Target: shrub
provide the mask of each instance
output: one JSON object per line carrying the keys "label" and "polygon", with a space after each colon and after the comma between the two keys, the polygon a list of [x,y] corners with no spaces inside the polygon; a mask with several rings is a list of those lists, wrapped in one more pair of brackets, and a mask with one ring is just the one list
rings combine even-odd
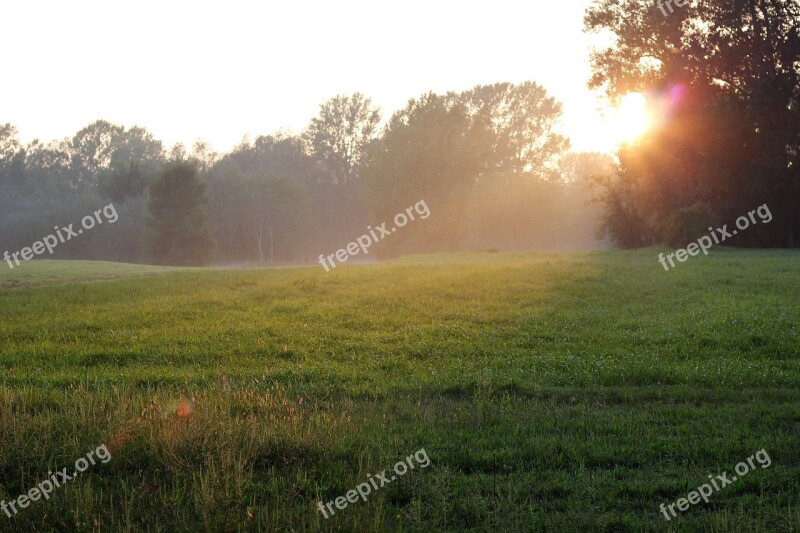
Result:
{"label": "shrub", "polygon": [[695,241],[701,236],[709,232],[708,227],[716,227],[719,221],[718,217],[708,203],[704,202],[699,202],[687,208],[682,208],[673,213],[663,233],[662,237],[665,243],[672,247],[679,248],[685,247],[689,243]]}

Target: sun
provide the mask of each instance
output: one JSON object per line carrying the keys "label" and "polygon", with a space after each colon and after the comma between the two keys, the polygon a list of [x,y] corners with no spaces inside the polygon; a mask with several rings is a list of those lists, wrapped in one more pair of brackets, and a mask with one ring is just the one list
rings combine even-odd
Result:
{"label": "sun", "polygon": [[612,154],[618,151],[621,145],[632,143],[657,125],[653,105],[643,93],[631,92],[621,97],[615,105],[610,105],[604,95],[596,95],[594,106],[587,106],[580,112],[570,114],[565,121],[570,136],[574,141],[573,145],[582,151],[593,151]]}
{"label": "sun", "polygon": [[610,108],[606,118],[608,127],[611,131],[610,135],[617,144],[629,143],[639,138],[651,128],[653,122],[647,99],[642,93],[628,93],[621,100],[618,106]]}

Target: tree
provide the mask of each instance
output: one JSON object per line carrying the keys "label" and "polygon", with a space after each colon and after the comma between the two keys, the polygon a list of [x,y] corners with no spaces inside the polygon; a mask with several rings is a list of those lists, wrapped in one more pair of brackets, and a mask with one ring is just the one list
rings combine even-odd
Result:
{"label": "tree", "polygon": [[311,209],[310,189],[320,178],[317,164],[305,151],[301,140],[296,137],[272,136],[259,136],[252,144],[245,141],[211,167],[208,174],[211,200],[211,220],[214,234],[221,253],[228,259],[247,261],[272,262],[303,258],[312,254],[304,252],[316,226]]}
{"label": "tree", "polygon": [[0,125],[0,164],[3,170],[7,169],[11,162],[23,148],[18,138],[18,131],[16,127],[9,123]]}
{"label": "tree", "polygon": [[595,200],[600,202],[604,209],[596,234],[600,238],[608,237],[615,246],[625,249],[637,248],[651,245],[655,243],[656,236],[653,227],[649,222],[647,213],[642,209],[640,182],[636,177],[636,171],[631,169],[621,153],[622,162],[620,172],[616,175],[600,175],[595,178],[595,182],[600,191]]}
{"label": "tree", "polygon": [[308,222],[310,215],[308,192],[295,182],[288,179],[271,179],[264,176],[257,176],[247,182],[247,200],[244,206],[248,224],[252,229],[257,247],[259,262],[264,263],[267,259],[271,262],[288,260],[308,236],[310,229]]}
{"label": "tree", "polygon": [[599,178],[612,176],[617,170],[617,165],[613,158],[608,154],[596,152],[570,152],[561,159],[559,166],[559,173],[563,182],[570,183],[589,185]]}
{"label": "tree", "polygon": [[20,187],[24,178],[25,149],[18,139],[18,132],[17,128],[9,123],[0,126],[0,186],[15,187]]}
{"label": "tree", "polygon": [[179,162],[187,160],[187,152],[186,148],[184,144],[179,142],[173,145],[169,150],[167,154],[168,160],[172,162]]}
{"label": "tree", "polygon": [[65,194],[75,190],[77,186],[75,173],[71,165],[69,139],[59,141],[53,141],[46,145],[37,140],[33,141],[26,146],[24,163],[26,180],[29,184],[29,194],[34,194],[43,195],[47,194],[54,195]]}
{"label": "tree", "polygon": [[118,165],[103,174],[103,178],[100,181],[99,191],[104,197],[109,199],[118,204],[122,203],[129,198],[140,196],[144,193],[148,183],[148,177],[143,170],[140,163],[131,162],[126,166]]}
{"label": "tree", "polygon": [[612,99],[630,91],[647,91],[652,101],[662,110],[664,124],[643,138],[620,163],[634,165],[624,174],[628,191],[637,195],[629,199],[661,241],[675,213],[699,203],[707,204],[723,219],[732,220],[761,203],[768,203],[778,219],[773,224],[742,233],[731,242],[736,244],[770,246],[775,245],[794,246],[800,226],[800,165],[800,3],[796,0],[740,0],[733,2],[691,2],[665,16],[651,0],[596,0],[585,14],[587,31],[613,33],[616,44],[594,53],[592,87],[604,87]]}
{"label": "tree", "polygon": [[77,181],[80,186],[86,189],[94,189],[97,185],[97,177],[101,170],[110,169],[116,139],[124,133],[124,128],[104,120],[98,120],[80,130],[73,138],[71,147],[73,166],[78,176]]}
{"label": "tree", "polygon": [[[466,214],[474,183],[486,169],[492,153],[491,129],[487,120],[474,120],[465,104],[455,98],[430,93],[409,101],[407,107],[395,113],[390,120],[381,139],[371,147],[363,173],[364,197],[372,219],[389,221],[400,209],[425,199],[437,220],[436,229],[429,228],[423,237],[428,248],[455,250],[467,235]],[[404,241],[411,240],[412,231],[420,235],[421,228],[413,230],[409,228],[400,233],[388,246],[399,250]]]}
{"label": "tree", "polygon": [[477,87],[452,97],[464,103],[475,120],[487,120],[494,135],[491,167],[496,173],[506,175],[548,177],[549,171],[554,171],[559,159],[569,147],[569,141],[554,130],[562,113],[562,105],[554,98],[549,96],[543,87],[532,81],[527,81],[520,84],[502,83]]}
{"label": "tree", "polygon": [[184,162],[174,162],[167,165],[150,189],[148,228],[148,250],[157,263],[176,265],[201,265],[207,263],[212,255],[213,245],[205,210],[206,200],[206,185],[199,177],[196,169],[192,164]]}
{"label": "tree", "polygon": [[73,170],[77,170],[77,182],[74,187],[86,189],[96,189],[101,196],[111,200],[118,206],[128,199],[143,195],[150,181],[161,172],[164,161],[164,151],[162,143],[144,128],[136,126],[126,130],[123,126],[116,126],[103,121],[98,121],[82,129],[73,139],[71,145]]}
{"label": "tree", "polygon": [[201,173],[208,172],[219,159],[220,157],[218,153],[205,141],[201,140],[196,140],[193,144],[190,159],[198,168]]}
{"label": "tree", "polygon": [[321,162],[334,183],[347,183],[355,179],[365,155],[366,147],[375,137],[381,118],[379,109],[373,106],[371,100],[360,93],[355,93],[351,96],[339,95],[321,105],[319,115],[312,120],[303,135],[311,154]]}
{"label": "tree", "polygon": [[387,125],[383,137],[372,145],[363,171],[364,197],[373,220],[387,220],[403,207],[424,198],[437,220],[435,227],[406,229],[388,244],[396,252],[403,251],[450,250],[502,241],[505,246],[521,247],[530,242],[532,233],[543,234],[544,222],[552,227],[554,217],[548,218],[542,206],[553,205],[552,199],[559,196],[558,185],[549,188],[541,183],[552,179],[558,183],[558,164],[569,145],[568,140],[554,131],[562,106],[533,81],[517,85],[506,83],[476,87],[468,91],[443,95],[430,93],[410,101],[406,108],[394,114]]}

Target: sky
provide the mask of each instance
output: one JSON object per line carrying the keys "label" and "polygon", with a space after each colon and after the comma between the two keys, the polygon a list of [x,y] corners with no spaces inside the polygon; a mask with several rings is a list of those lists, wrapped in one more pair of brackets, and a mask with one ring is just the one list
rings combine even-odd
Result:
{"label": "sky", "polygon": [[10,122],[18,127],[22,141],[64,139],[98,118],[127,126],[143,125],[168,146],[181,141],[188,147],[197,139],[207,140],[219,151],[228,151],[248,133],[251,138],[281,130],[299,133],[317,112],[321,103],[338,94],[364,93],[382,108],[386,118],[412,98],[429,91],[462,91],[481,83],[536,81],[564,104],[563,130],[572,140],[574,150],[611,151],[614,147],[601,119],[602,95],[588,91],[590,36],[583,35],[583,14],[591,0],[496,0],[474,4],[445,0],[386,2],[348,0],[326,1],[182,1],[6,0],[1,6],[4,75],[0,84],[0,123]]}

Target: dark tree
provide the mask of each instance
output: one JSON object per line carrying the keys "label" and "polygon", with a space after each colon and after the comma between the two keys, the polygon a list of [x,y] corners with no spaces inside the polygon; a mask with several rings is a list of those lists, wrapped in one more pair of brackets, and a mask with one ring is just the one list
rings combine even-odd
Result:
{"label": "dark tree", "polygon": [[194,165],[184,162],[169,163],[150,189],[148,228],[148,250],[155,261],[160,264],[179,265],[201,265],[207,263],[212,256],[213,244],[205,209],[206,203],[206,185],[199,177]]}
{"label": "dark tree", "polygon": [[610,32],[616,37],[615,44],[594,54],[592,87],[604,87],[613,98],[631,91],[646,91],[661,110],[664,123],[620,156],[624,183],[609,181],[608,204],[615,207],[606,219],[618,221],[606,227],[619,241],[636,242],[625,236],[613,234],[615,227],[628,232],[628,222],[645,222],[658,240],[667,240],[682,211],[698,204],[705,204],[724,220],[731,220],[766,202],[775,214],[775,222],[736,236],[733,244],[765,246],[796,246],[800,223],[800,43],[800,2],[796,0],[741,0],[726,2],[702,0],[677,7],[665,16],[653,0],[596,0],[586,14],[587,31]]}

